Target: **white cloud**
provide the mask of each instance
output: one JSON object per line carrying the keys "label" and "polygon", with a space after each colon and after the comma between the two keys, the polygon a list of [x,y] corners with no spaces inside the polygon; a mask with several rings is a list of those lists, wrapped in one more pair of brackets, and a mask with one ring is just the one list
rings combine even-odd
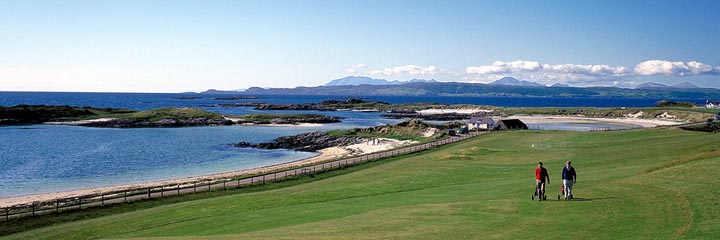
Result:
{"label": "white cloud", "polygon": [[651,60],[642,62],[634,66],[615,66],[604,64],[548,64],[535,61],[518,60],[516,61],[496,61],[489,65],[471,66],[467,67],[464,72],[440,68],[433,65],[426,66],[410,65],[370,69],[364,64],[356,64],[347,69],[347,73],[386,78],[397,79],[428,78],[428,76],[441,81],[456,81],[480,83],[488,83],[506,76],[512,76],[519,79],[528,80],[548,85],[556,83],[563,83],[575,86],[612,86],[629,87],[636,86],[635,78],[651,75],[683,76],[702,75],[720,75],[720,66],[714,67],[710,65],[695,61],[685,62],[676,62],[660,60]]}
{"label": "white cloud", "polygon": [[691,61],[686,63],[679,61],[675,62],[660,60],[649,60],[637,64],[634,69],[635,74],[640,75],[664,75],[669,76],[674,75],[681,76],[707,74],[716,74],[720,73],[720,67],[716,68],[706,64],[695,61]]}
{"label": "white cloud", "polygon": [[547,72],[551,72],[571,74],[577,74],[589,76],[595,76],[599,77],[606,76],[624,76],[630,73],[630,71],[627,67],[621,66],[597,65],[588,65],[568,64],[554,65],[544,64],[542,69]]}
{"label": "white cloud", "polygon": [[357,64],[353,65],[345,70],[346,73],[350,74],[354,74],[359,72],[359,69],[366,68],[367,66],[366,64],[360,63],[361,64]]}
{"label": "white cloud", "polygon": [[405,66],[400,66],[385,68],[382,70],[373,70],[369,72],[372,75],[384,75],[388,76],[403,75],[430,75],[435,74],[440,72],[439,68],[431,65],[426,67],[419,66],[415,65],[403,65]]}
{"label": "white cloud", "polygon": [[541,69],[542,67],[538,62],[530,61],[524,61],[520,60],[518,61],[506,62],[500,61],[496,61],[491,65],[487,65],[475,67],[471,66],[466,68],[466,73],[471,74],[489,74],[508,73],[524,71],[536,71]]}
{"label": "white cloud", "polygon": [[496,61],[489,65],[470,66],[465,69],[466,76],[460,79],[472,82],[488,82],[493,81],[503,76],[512,76],[520,79],[529,80],[549,85],[556,83],[563,83],[575,85],[633,86],[638,84],[631,80],[637,77],[656,75],[675,76],[681,77],[699,75],[720,75],[720,66],[716,67],[696,61],[684,62],[678,61],[650,60],[639,63],[635,67],[621,66],[614,66],[603,64],[593,64],[589,65],[577,64],[546,64],[533,61],[518,60],[506,62]]}
{"label": "white cloud", "polygon": [[575,74],[600,77],[605,76],[622,76],[626,75],[630,72],[628,68],[623,66],[595,65],[562,64],[558,65],[543,64],[533,61],[515,61],[509,62],[495,61],[492,65],[472,66],[466,68],[466,73],[471,74],[492,74],[511,73],[534,72],[552,73]]}

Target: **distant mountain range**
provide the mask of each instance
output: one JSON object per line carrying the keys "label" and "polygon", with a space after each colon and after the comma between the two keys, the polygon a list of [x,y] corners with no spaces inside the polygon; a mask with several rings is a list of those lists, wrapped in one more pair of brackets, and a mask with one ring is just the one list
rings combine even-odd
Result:
{"label": "distant mountain range", "polygon": [[408,81],[399,81],[397,80],[391,81],[383,79],[375,79],[367,77],[357,76],[350,76],[342,78],[333,80],[325,84],[324,86],[347,86],[370,85],[395,85],[408,83],[425,82],[438,82],[433,79],[429,80],[421,79],[412,79]]}
{"label": "distant mountain range", "polygon": [[500,79],[489,83],[489,85],[495,85],[516,86],[537,87],[545,87],[545,85],[538,83],[529,81],[521,80],[511,77],[504,77]]}
{"label": "distant mountain range", "polygon": [[650,82],[646,82],[646,83],[641,84],[636,87],[638,89],[673,89],[671,88],[678,89],[697,89],[701,87],[699,87],[692,83],[688,82],[679,83],[671,86],[659,83]]}
{"label": "distant mountain range", "polygon": [[571,87],[570,85],[566,84],[558,83],[553,84],[551,87]]}
{"label": "distant mountain range", "polygon": [[244,91],[227,91],[211,90],[202,93],[226,94],[230,93],[248,95],[323,95],[346,96],[481,96],[504,97],[580,97],[631,98],[682,99],[720,99],[720,89],[708,88],[700,88],[693,84],[686,82],[670,86],[656,83],[647,83],[639,85],[637,89],[632,89],[612,87],[574,87],[564,84],[554,84],[549,87],[535,82],[520,80],[510,77],[505,77],[489,84],[477,83],[443,82],[438,82],[434,80],[428,80],[416,79],[408,81],[390,81],[365,77],[347,77],[334,80],[322,86],[312,87],[278,88],[268,88],[252,87]]}

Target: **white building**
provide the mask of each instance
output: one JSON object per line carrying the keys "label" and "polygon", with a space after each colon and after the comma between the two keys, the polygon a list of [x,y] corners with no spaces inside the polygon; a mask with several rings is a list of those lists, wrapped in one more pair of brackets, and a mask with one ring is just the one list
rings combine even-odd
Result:
{"label": "white building", "polygon": [[478,129],[483,130],[487,130],[492,129],[494,128],[496,123],[492,118],[488,117],[472,117],[468,123],[468,130]]}
{"label": "white building", "polygon": [[713,108],[720,109],[720,101],[714,101],[706,100],[706,104],[705,107],[708,108]]}

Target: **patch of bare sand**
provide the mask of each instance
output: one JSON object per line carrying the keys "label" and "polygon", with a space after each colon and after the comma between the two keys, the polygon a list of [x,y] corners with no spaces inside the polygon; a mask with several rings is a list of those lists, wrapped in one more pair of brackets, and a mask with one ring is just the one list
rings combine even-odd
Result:
{"label": "patch of bare sand", "polygon": [[425,115],[440,114],[456,113],[459,114],[470,114],[482,112],[485,113],[489,113],[494,111],[492,110],[480,108],[460,108],[458,109],[427,109],[418,111],[418,113]]}
{"label": "patch of bare sand", "polygon": [[73,121],[53,122],[46,122],[43,124],[58,125],[78,125],[92,123],[101,122],[105,122],[115,120],[115,118],[100,118],[98,119],[85,120]]}
{"label": "patch of bare sand", "polygon": [[564,116],[542,115],[533,115],[529,116],[521,115],[506,117],[519,119],[524,122],[533,124],[538,123],[599,123],[611,123],[632,125],[636,125],[645,128],[649,128],[661,126],[676,125],[685,123],[685,121],[662,119],[646,119],[634,117],[618,118],[595,118],[580,116]]}

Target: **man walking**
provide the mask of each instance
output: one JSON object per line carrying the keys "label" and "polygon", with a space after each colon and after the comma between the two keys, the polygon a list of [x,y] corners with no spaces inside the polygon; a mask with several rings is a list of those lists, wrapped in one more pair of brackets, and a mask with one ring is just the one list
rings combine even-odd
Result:
{"label": "man walking", "polygon": [[545,199],[545,183],[550,184],[550,178],[546,168],[543,167],[543,163],[542,162],[538,162],[538,166],[535,170],[536,178],[536,193],[535,193],[538,197],[540,201],[546,200]]}
{"label": "man walking", "polygon": [[575,169],[571,165],[571,161],[567,161],[565,166],[563,167],[562,174],[562,179],[564,190],[564,200],[568,200],[572,199],[572,189],[573,185],[576,181],[576,173]]}

